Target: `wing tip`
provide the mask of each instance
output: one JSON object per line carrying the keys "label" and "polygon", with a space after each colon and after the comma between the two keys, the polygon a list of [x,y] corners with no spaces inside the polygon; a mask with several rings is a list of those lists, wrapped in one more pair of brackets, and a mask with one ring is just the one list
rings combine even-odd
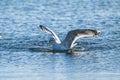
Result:
{"label": "wing tip", "polygon": [[102,32],[98,30],[97,29],[97,33],[100,34]]}
{"label": "wing tip", "polygon": [[43,25],[39,25],[40,29],[42,29],[43,31],[44,27]]}

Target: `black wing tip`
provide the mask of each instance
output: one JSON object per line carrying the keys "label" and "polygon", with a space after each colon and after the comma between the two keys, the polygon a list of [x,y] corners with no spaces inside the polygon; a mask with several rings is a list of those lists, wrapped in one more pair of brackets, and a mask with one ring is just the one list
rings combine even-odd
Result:
{"label": "black wing tip", "polygon": [[39,25],[40,28],[45,27],[43,25]]}
{"label": "black wing tip", "polygon": [[88,29],[88,32],[90,30],[91,31],[95,34],[93,35],[97,35],[101,33],[102,32],[98,30]]}
{"label": "black wing tip", "polygon": [[39,25],[40,29],[44,30],[42,29],[46,28],[42,25]]}
{"label": "black wing tip", "polygon": [[98,35],[102,32],[98,30],[97,30],[96,31],[95,35]]}
{"label": "black wing tip", "polygon": [[102,32],[98,30],[97,29],[97,33],[100,34]]}

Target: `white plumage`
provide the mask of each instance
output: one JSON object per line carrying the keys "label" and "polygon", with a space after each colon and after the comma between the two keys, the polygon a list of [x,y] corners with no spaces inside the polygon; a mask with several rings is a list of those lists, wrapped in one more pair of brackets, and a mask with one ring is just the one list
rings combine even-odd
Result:
{"label": "white plumage", "polygon": [[94,36],[99,34],[100,32],[100,31],[89,29],[78,29],[70,31],[68,33],[66,37],[62,42],[56,34],[54,34],[56,33],[42,25],[38,26],[40,27],[40,29],[50,34],[52,34],[53,37],[55,41],[54,40],[53,46],[53,50],[68,50],[73,48],[76,44],[75,42],[77,42],[75,41],[82,37],[90,36]]}

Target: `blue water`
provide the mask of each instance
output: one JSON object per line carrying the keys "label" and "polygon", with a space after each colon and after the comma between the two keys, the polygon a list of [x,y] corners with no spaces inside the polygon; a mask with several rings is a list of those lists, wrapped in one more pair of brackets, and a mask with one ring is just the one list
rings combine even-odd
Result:
{"label": "blue water", "polygon": [[[120,80],[120,0],[0,0],[0,31],[2,38],[0,38],[0,80]],[[68,31],[75,29],[88,29],[86,28],[100,30],[101,34],[97,36],[93,37],[80,38],[77,42],[78,43],[77,47],[83,47],[85,50],[69,54],[65,53],[60,53],[58,52],[56,53],[44,51],[41,50],[51,49],[52,45],[51,36],[41,31],[38,26],[41,24],[50,28],[57,33],[59,37],[63,40],[66,35]],[[33,51],[29,48],[40,48],[40,51]]]}

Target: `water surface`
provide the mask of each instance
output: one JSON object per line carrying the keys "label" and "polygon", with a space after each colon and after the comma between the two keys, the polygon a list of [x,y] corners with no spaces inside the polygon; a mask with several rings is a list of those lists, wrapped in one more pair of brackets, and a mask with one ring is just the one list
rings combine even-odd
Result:
{"label": "water surface", "polygon": [[[0,80],[38,80],[95,80],[120,80],[120,53],[119,55],[120,49],[120,1],[118,0],[73,0],[75,1],[69,0],[51,0],[53,1],[45,0],[0,0],[0,32],[2,33],[2,37],[0,40]],[[57,33],[61,40],[64,39],[68,31],[75,29],[88,29],[86,28],[100,30],[101,34],[95,37],[90,37],[82,38],[77,41],[78,44],[77,47],[83,47],[85,50],[77,52],[72,54],[62,53],[57,52],[57,53],[41,51],[33,51],[29,48],[40,48],[40,50],[52,49],[52,42],[51,40],[52,36],[41,31],[38,26],[41,24],[50,28]]]}

